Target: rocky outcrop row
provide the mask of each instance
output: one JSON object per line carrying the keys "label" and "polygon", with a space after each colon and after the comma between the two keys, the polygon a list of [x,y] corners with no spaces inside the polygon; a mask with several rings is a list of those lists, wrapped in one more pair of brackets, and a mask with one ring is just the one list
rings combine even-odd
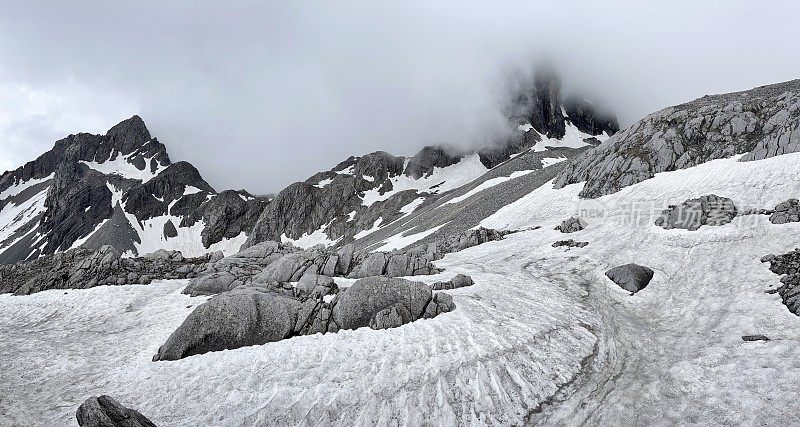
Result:
{"label": "rocky outcrop row", "polygon": [[376,276],[394,277],[435,274],[440,271],[432,263],[448,253],[455,252],[487,242],[502,239],[506,232],[481,227],[418,246],[405,251],[356,253],[352,244],[337,248],[318,247],[302,250],[291,245],[268,241],[250,247],[237,254],[208,265],[201,275],[190,282],[184,293],[191,295],[208,295],[220,293],[253,283],[296,282],[309,273],[330,276],[339,276],[357,279]]}
{"label": "rocky outcrop row", "polygon": [[719,226],[729,223],[737,216],[738,210],[731,199],[724,197],[717,196],[712,194],[694,199],[689,199],[678,205],[671,205],[661,213],[661,215],[655,220],[655,225],[668,229],[678,228],[693,231],[699,229],[702,225]]}
{"label": "rocky outcrop row", "polygon": [[17,295],[25,295],[49,289],[84,289],[102,285],[148,284],[153,280],[162,279],[180,279],[193,278],[205,270],[207,263],[216,261],[222,258],[222,253],[215,253],[197,258],[184,258],[180,252],[162,250],[136,258],[125,258],[111,246],[104,246],[100,250],[76,249],[38,258],[32,261],[0,266],[0,293],[13,293]]}
{"label": "rocky outcrop row", "polygon": [[604,274],[612,281],[627,291],[633,294],[645,288],[654,276],[654,271],[650,268],[632,263],[624,265],[618,266],[609,270]]}
{"label": "rocky outcrop row", "polygon": [[769,218],[770,222],[774,224],[781,224],[793,222],[800,222],[800,202],[796,199],[790,199],[777,205]]}
{"label": "rocky outcrop row", "polygon": [[783,284],[769,293],[778,293],[789,310],[796,315],[800,316],[800,248],[791,252],[780,255],[775,255],[771,254],[763,257],[760,261],[770,263],[769,270],[781,276],[780,281]]}
{"label": "rocky outcrop row", "polygon": [[176,360],[199,354],[273,342],[300,335],[336,332],[340,330],[367,327],[382,329],[397,327],[422,318],[430,318],[455,309],[451,296],[441,293],[433,293],[429,285],[398,278],[376,277],[361,279],[345,290],[339,290],[331,278],[307,272],[295,287],[272,284],[253,283],[219,294],[195,309],[159,349],[153,360]]}
{"label": "rocky outcrop row", "polygon": [[759,87],[748,91],[704,97],[688,103],[664,109],[649,115],[601,144],[569,161],[555,181],[557,189],[572,183],[587,182],[580,193],[581,197],[594,198],[615,192],[625,187],[653,177],[655,173],[687,168],[712,160],[725,158],[744,153],[740,161],[757,160],[800,150],[800,79],[782,83]]}
{"label": "rocky outcrop row", "polygon": [[80,405],[76,412],[76,418],[77,422],[80,427],[157,427],[149,419],[136,410],[125,407],[114,399],[106,395],[102,395],[98,397],[92,397],[88,399]]}

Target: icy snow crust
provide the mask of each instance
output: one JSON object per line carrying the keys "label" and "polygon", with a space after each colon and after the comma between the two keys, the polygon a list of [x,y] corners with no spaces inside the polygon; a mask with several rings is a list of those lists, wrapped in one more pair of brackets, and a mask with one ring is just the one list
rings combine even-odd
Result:
{"label": "icy snow crust", "polygon": [[[159,425],[385,425],[520,424],[528,422],[552,425],[797,425],[800,372],[800,320],[764,289],[779,281],[758,258],[767,253],[784,253],[799,245],[800,223],[773,225],[763,216],[746,216],[720,227],[705,226],[694,232],[662,229],[652,224],[659,206],[711,193],[733,198],[739,207],[769,207],[796,195],[800,188],[800,153],[743,163],[730,158],[660,175],[597,200],[577,202],[581,183],[556,190],[547,184],[485,220],[483,225],[519,229],[543,226],[446,256],[435,264],[447,270],[435,276],[414,277],[429,283],[461,273],[472,275],[476,285],[451,291],[457,310],[391,330],[375,331],[368,329],[300,337],[265,345],[194,356],[176,362],[150,362],[152,355],[195,306],[206,300],[179,294],[187,282],[173,281],[146,286],[99,287],[86,290],[48,291],[24,297],[0,296],[0,424],[74,425],[74,410],[88,396],[106,393],[137,409]],[[606,269],[629,261],[652,267],[656,275],[648,287],[632,297],[603,276]],[[573,237],[590,243],[586,248],[565,250],[550,245],[564,236],[552,227],[579,210],[587,215],[588,227]],[[743,342],[740,336],[760,333],[771,337],[769,342]]]}

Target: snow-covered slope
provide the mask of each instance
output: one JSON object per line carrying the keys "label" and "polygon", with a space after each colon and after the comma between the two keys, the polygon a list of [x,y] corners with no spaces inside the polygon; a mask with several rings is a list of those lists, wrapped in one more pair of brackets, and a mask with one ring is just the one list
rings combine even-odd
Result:
{"label": "snow-covered slope", "polygon": [[[586,203],[577,198],[583,183],[556,189],[547,184],[484,220],[483,225],[516,229],[543,228],[512,234],[505,239],[451,254],[436,263],[446,271],[436,276],[414,277],[430,283],[461,273],[472,275],[476,285],[452,291],[457,311],[381,332],[367,329],[295,338],[265,345],[204,354],[173,362],[149,362],[157,347],[195,306],[205,300],[178,294],[185,281],[146,286],[101,287],[74,291],[47,291],[23,298],[0,296],[0,358],[10,361],[0,373],[5,394],[0,409],[12,423],[69,422],[84,396],[108,392],[143,412],[156,423],[174,425],[221,424],[490,424],[641,425],[664,424],[727,425],[791,425],[800,422],[794,407],[800,367],[791,361],[800,359],[800,322],[775,296],[763,292],[776,278],[759,259],[763,254],[787,252],[800,244],[800,223],[773,225],[760,216],[743,216],[721,227],[701,227],[698,231],[663,230],[652,223],[661,206],[709,193],[730,197],[742,206],[769,207],[800,192],[800,153],[745,163],[728,158],[665,174]],[[647,288],[631,296],[602,275],[609,267],[630,262],[651,266],[657,274]],[[552,227],[576,212],[592,213],[586,229],[569,236],[590,243],[585,248],[565,250],[550,245],[565,236]],[[766,334],[771,342],[744,342],[741,335]]]}

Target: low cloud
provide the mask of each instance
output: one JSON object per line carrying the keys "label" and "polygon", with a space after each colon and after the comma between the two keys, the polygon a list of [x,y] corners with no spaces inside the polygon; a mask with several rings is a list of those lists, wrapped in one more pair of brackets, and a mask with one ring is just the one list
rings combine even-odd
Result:
{"label": "low cloud", "polygon": [[272,192],[352,155],[378,150],[407,155],[428,144],[477,146],[507,129],[501,107],[509,74],[545,61],[560,69],[565,93],[578,91],[616,111],[622,127],[655,110],[707,94],[738,90],[800,76],[800,57],[793,54],[800,31],[794,21],[800,11],[796,2],[694,1],[646,2],[421,2],[382,3],[369,1],[291,2],[142,2],[133,6],[111,2],[89,1],[42,6],[30,1],[5,6],[0,18],[0,88],[17,87],[58,100],[41,108],[40,101],[0,96],[0,168],[10,168],[47,150],[57,138],[79,131],[100,132],[136,112],[144,118],[153,134],[168,146],[172,159],[192,161],[216,188],[245,188],[258,193]]}

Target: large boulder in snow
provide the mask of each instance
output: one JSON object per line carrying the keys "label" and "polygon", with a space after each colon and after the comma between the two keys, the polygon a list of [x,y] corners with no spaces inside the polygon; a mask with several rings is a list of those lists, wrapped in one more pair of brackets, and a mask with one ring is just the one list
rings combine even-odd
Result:
{"label": "large boulder in snow", "polygon": [[136,410],[127,408],[109,396],[102,395],[98,397],[91,397],[81,404],[76,413],[76,419],[80,427],[155,427],[155,424]]}
{"label": "large boulder in snow", "polygon": [[694,199],[689,199],[679,205],[672,205],[662,212],[661,216],[655,220],[655,224],[666,229],[680,228],[692,231],[697,230],[700,226],[705,225],[717,226],[729,223],[737,215],[738,211],[732,200],[728,198],[717,196],[713,194]]}
{"label": "large boulder in snow", "polygon": [[289,337],[293,333],[301,305],[299,300],[255,288],[250,287],[236,289],[216,296],[195,309],[159,350],[152,360],[175,360],[212,351],[217,351],[273,342]]}
{"label": "large boulder in snow", "polygon": [[635,293],[645,288],[649,284],[655,272],[650,268],[631,263],[613,268],[605,273],[608,278],[624,289],[630,292]]}
{"label": "large boulder in snow", "polygon": [[781,224],[793,222],[800,222],[800,202],[796,199],[790,199],[777,205],[769,218],[770,222],[774,224]]}
{"label": "large boulder in snow", "polygon": [[[333,319],[340,329],[356,329],[362,327],[369,326],[376,316],[389,322],[391,318],[398,316],[402,319],[401,325],[418,319],[423,316],[425,309],[432,299],[432,292],[429,286],[423,283],[410,281],[405,279],[381,277],[371,277],[358,280],[350,287],[339,293],[337,302],[333,309]],[[380,313],[393,307],[391,312]]]}

